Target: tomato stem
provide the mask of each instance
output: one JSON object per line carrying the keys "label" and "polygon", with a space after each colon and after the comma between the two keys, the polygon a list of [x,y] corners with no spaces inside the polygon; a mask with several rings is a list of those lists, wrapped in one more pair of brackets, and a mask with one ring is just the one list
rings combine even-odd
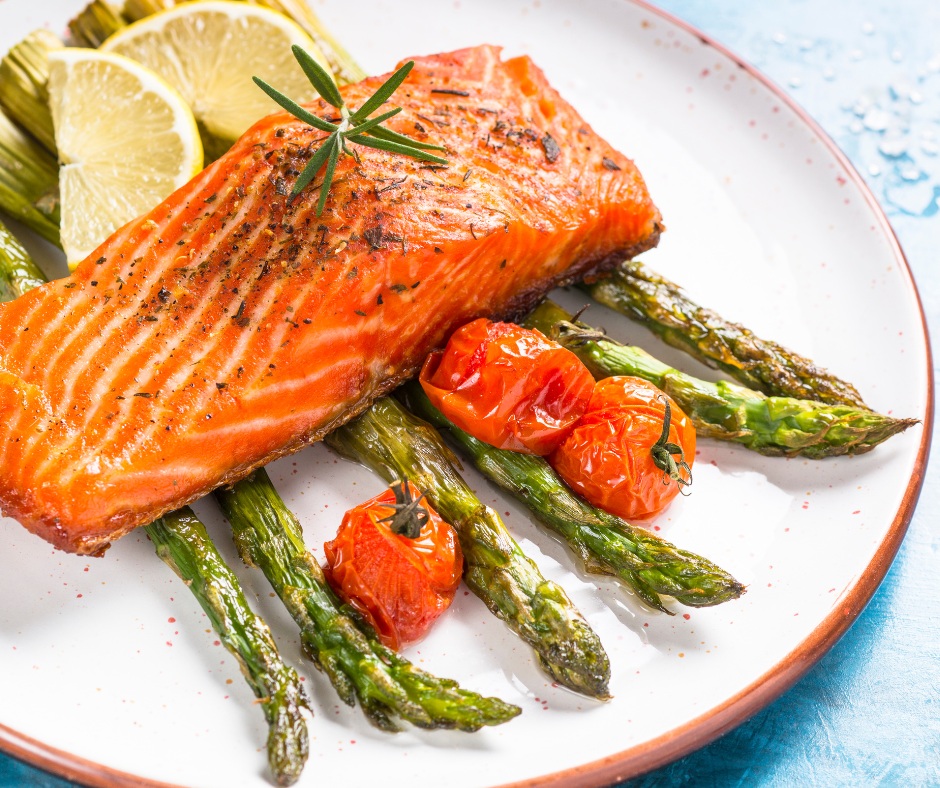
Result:
{"label": "tomato stem", "polygon": [[548,337],[565,347],[579,347],[591,342],[605,341],[609,339],[604,329],[594,329],[577,323],[577,319],[587,307],[583,307],[579,312],[572,317],[570,321],[560,320],[553,324],[549,333]]}
{"label": "tomato stem", "polygon": [[[684,488],[690,486],[692,482],[691,468],[684,458],[681,446],[668,440],[671,422],[671,407],[667,397],[661,393],[657,398],[663,402],[665,407],[662,432],[658,440],[651,449],[654,464],[663,471],[663,484],[668,485],[670,480],[676,481],[681,494],[686,495]],[[678,454],[678,461],[672,456]]]}
{"label": "tomato stem", "polygon": [[417,539],[429,518],[429,513],[421,504],[425,496],[420,492],[417,498],[412,497],[411,487],[406,479],[391,484],[390,488],[395,496],[395,504],[387,504],[394,510],[393,514],[378,521],[389,523],[389,527],[392,532],[410,539]]}

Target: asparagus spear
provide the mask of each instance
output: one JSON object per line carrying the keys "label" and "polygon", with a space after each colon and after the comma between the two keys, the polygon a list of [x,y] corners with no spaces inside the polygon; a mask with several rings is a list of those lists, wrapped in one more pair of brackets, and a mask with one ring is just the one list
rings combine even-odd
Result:
{"label": "asparagus spear", "polygon": [[0,62],[0,104],[12,119],[28,130],[52,155],[56,153],[53,124],[48,102],[48,54],[63,47],[63,43],[50,30],[38,29],[13,46]]}
{"label": "asparagus spear", "polygon": [[554,338],[577,354],[595,376],[632,375],[649,381],[670,395],[692,420],[698,433],[702,436],[739,443],[762,454],[774,456],[802,456],[814,459],[867,452],[883,441],[917,423],[916,419],[897,419],[848,405],[831,405],[790,397],[770,396],[724,381],[714,383],[698,379],[662,363],[638,347],[623,345],[582,323],[572,323],[572,316],[552,301],[544,301],[524,322]]}
{"label": "asparagus spear", "polygon": [[460,688],[456,682],[426,673],[381,643],[368,625],[332,593],[317,562],[305,548],[300,525],[278,494],[263,468],[232,487],[218,489],[214,494],[230,522],[240,554],[247,564],[260,567],[300,628],[304,653],[326,673],[343,701],[353,706],[357,697],[368,719],[382,730],[397,731],[396,717],[423,728],[454,728],[469,731],[505,722],[519,714],[520,708]]}
{"label": "asparagus spear", "polygon": [[59,244],[58,166],[55,158],[34,140],[14,125],[4,113],[0,111],[0,210],[23,223],[49,242]]}
{"label": "asparagus spear", "polygon": [[336,38],[328,31],[313,11],[308,0],[248,0],[277,11],[291,18],[310,35],[325,57],[338,85],[343,85],[358,82],[369,75],[362,70]]}
{"label": "asparagus spear", "polygon": [[4,224],[0,221],[0,302],[13,300],[29,290],[44,283],[46,279],[43,273],[34,262],[25,249],[9,231]]}
{"label": "asparagus spear", "polygon": [[269,726],[267,749],[270,768],[279,785],[291,785],[298,779],[308,756],[308,732],[302,711],[310,711],[309,703],[296,672],[282,661],[267,625],[251,611],[237,579],[211,541],[204,526],[187,506],[145,527],[154,545],[158,556],[177,573],[200,603],[225,647],[236,657],[246,680],[259,701]]}
{"label": "asparagus spear", "polygon": [[458,533],[466,564],[464,581],[489,609],[534,648],[543,668],[558,682],[581,693],[600,698],[608,698],[609,662],[602,644],[559,585],[545,579],[508,533],[498,514],[477,499],[458,472],[439,434],[429,425],[414,417],[390,396],[380,400],[357,419],[328,434],[325,442],[344,456],[366,465],[390,482],[406,478],[413,482]]}
{"label": "asparagus spear", "polygon": [[[297,674],[281,660],[267,625],[251,611],[236,579],[210,540],[203,525],[187,507],[162,518],[146,528],[159,556],[181,577],[207,614],[225,647],[237,658],[248,683],[261,702],[269,726],[268,759],[273,774],[280,785],[289,785],[297,780],[307,758],[308,742],[306,724],[301,711],[310,708]],[[0,301],[10,300],[47,280],[23,248],[0,223]]]}
{"label": "asparagus spear", "polygon": [[105,0],[92,0],[76,17],[69,21],[68,27],[75,43],[80,46],[92,48],[97,48],[111,35],[116,32],[127,24],[118,10]]}
{"label": "asparagus spear", "polygon": [[543,458],[499,449],[479,441],[455,426],[435,408],[418,384],[411,382],[402,389],[402,395],[411,410],[448,434],[471,459],[480,472],[526,504],[537,518],[559,535],[581,558],[587,571],[619,577],[650,607],[669,613],[660,596],[671,596],[684,605],[699,607],[714,605],[740,597],[745,587],[726,572],[700,556],[681,549],[622,519],[590,505],[571,492]]}
{"label": "asparagus spear", "polygon": [[59,245],[58,165],[51,112],[48,105],[48,54],[64,45],[48,30],[40,29],[29,34],[0,59],[0,192],[0,210],[21,221],[49,242]]}
{"label": "asparagus spear", "polygon": [[579,287],[600,303],[644,324],[667,343],[688,353],[709,366],[720,369],[747,387],[771,396],[788,397],[867,409],[857,389],[810,361],[775,343],[758,337],[742,326],[726,321],[718,314],[691,301],[678,286],[646,268],[639,261],[630,261],[609,275],[583,282]]}
{"label": "asparagus spear", "polygon": [[122,15],[131,22],[137,21],[145,17],[176,6],[177,0],[125,0],[122,10]]}

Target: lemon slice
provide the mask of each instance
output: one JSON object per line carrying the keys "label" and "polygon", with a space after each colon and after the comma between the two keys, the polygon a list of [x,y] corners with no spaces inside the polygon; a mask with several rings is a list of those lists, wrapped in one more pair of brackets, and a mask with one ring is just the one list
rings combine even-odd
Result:
{"label": "lemon slice", "polygon": [[196,174],[202,168],[203,152],[197,126],[190,109],[181,96],[154,73],[127,58],[90,49],[69,48],[50,53],[49,97],[60,164],[61,240],[70,267],[74,267],[120,226],[155,206]]}
{"label": "lemon slice", "polygon": [[252,82],[252,76],[258,76],[295,100],[302,102],[314,99],[317,94],[292,55],[291,45],[300,45],[328,70],[327,61],[309,36],[291,20],[272,10],[247,3],[221,0],[206,0],[181,5],[140,20],[112,35],[102,45],[103,50],[124,55],[140,62],[160,75],[181,93],[189,104],[203,132],[207,153],[211,156],[220,155],[257,120],[280,108]]}

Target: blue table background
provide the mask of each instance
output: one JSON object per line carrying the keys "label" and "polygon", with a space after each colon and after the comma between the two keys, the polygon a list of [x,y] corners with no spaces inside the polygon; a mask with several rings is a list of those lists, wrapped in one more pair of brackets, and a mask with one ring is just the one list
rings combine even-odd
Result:
{"label": "blue table background", "polygon": [[[718,741],[658,771],[622,784],[619,788],[646,788],[664,785],[830,786],[871,785],[940,786],[940,573],[937,561],[940,539],[940,472],[935,461],[929,467],[920,502],[897,558],[873,600],[854,626],[808,675],[779,700]],[[904,0],[894,4],[876,0],[779,0],[769,5],[742,0],[658,0],[658,6],[702,30],[763,71],[815,117],[864,175],[896,229],[918,284],[932,335],[940,338],[940,7],[936,0]],[[0,754],[0,787],[66,788],[73,785]]]}

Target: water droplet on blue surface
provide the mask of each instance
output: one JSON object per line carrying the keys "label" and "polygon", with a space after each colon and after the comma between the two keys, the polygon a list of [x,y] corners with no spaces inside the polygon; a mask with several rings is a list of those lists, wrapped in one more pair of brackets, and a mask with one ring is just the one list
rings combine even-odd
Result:
{"label": "water droplet on blue surface", "polygon": [[907,154],[908,150],[908,139],[904,136],[894,135],[884,137],[879,143],[878,148],[879,152],[886,157],[891,158],[899,158]]}
{"label": "water droplet on blue surface", "polygon": [[863,124],[866,129],[873,131],[884,131],[888,128],[890,121],[890,115],[885,111],[877,107],[873,107],[866,112],[863,119]]}
{"label": "water droplet on blue surface", "polygon": [[871,108],[873,104],[872,100],[867,96],[860,96],[851,106],[851,111],[858,117],[864,117],[865,115]]}
{"label": "water droplet on blue surface", "polygon": [[912,162],[899,168],[899,174],[902,180],[908,183],[915,183],[926,179],[926,174],[914,163]]}

